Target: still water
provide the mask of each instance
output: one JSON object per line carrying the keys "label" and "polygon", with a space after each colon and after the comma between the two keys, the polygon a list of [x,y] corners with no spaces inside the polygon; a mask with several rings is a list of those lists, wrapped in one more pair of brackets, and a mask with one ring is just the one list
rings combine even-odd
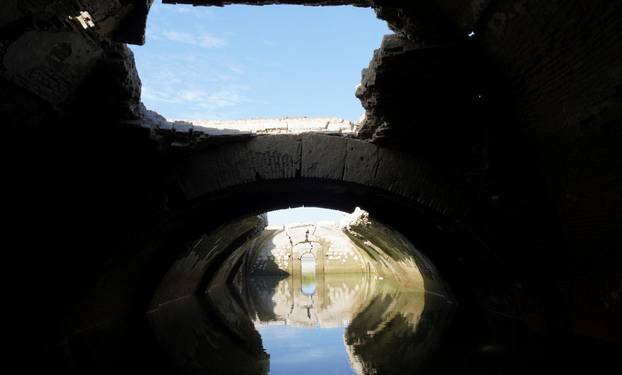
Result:
{"label": "still water", "polygon": [[293,275],[273,276],[250,276],[227,282],[212,282],[205,295],[176,299],[160,306],[149,313],[154,332],[175,364],[189,374],[296,374],[395,374],[414,373],[435,349],[453,310],[451,300],[438,293],[431,293],[415,287],[410,288],[388,279],[371,274],[319,274],[297,273]]}
{"label": "still water", "polygon": [[422,317],[427,301],[434,300],[430,308],[437,311],[447,307],[439,297],[428,295],[422,290],[398,285],[390,280],[368,274],[323,274],[305,273],[303,263],[303,273],[279,279],[264,276],[252,277],[247,284],[254,315],[254,326],[261,336],[263,347],[269,356],[269,373],[274,375],[287,374],[356,374],[399,373],[403,370],[412,370],[435,344],[435,338],[430,336],[433,319]]}
{"label": "still water", "polygon": [[268,325],[259,328],[264,347],[270,356],[269,374],[356,374],[350,364],[344,345],[344,327],[331,328],[309,327],[295,327],[283,325]]}

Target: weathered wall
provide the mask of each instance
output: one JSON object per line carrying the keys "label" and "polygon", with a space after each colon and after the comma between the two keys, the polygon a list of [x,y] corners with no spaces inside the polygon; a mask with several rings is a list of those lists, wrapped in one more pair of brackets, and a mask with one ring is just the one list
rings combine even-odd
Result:
{"label": "weathered wall", "polygon": [[[410,242],[398,233],[369,218],[367,213],[357,209],[355,214],[346,217],[342,223],[303,224],[290,226],[280,229],[268,229],[253,240],[255,245],[250,247],[245,264],[244,271],[251,275],[276,276],[287,274],[301,276],[301,256],[308,253],[314,255],[316,275],[328,274],[363,273],[387,278],[400,285],[416,288],[424,288],[424,280],[416,263],[425,261],[416,259],[421,256]],[[438,272],[431,268],[426,270],[426,278],[434,279]],[[442,285],[442,280],[437,281]]]}
{"label": "weathered wall", "polygon": [[[251,250],[249,256],[253,259],[248,261],[250,273],[258,275],[272,275],[285,273],[299,276],[301,264],[300,258],[307,253],[312,254],[316,261],[315,274],[344,273],[369,273],[378,274],[374,262],[367,253],[355,245],[337,225],[322,224],[314,225],[308,224],[273,230],[265,234],[265,238],[257,238],[261,245]],[[273,264],[277,269],[269,269]]]}
{"label": "weathered wall", "polygon": [[[363,141],[342,137],[337,137],[315,134],[294,135],[262,136],[253,138],[246,141],[213,148],[194,153],[183,159],[175,172],[176,183],[186,199],[192,199],[236,185],[254,182],[298,178],[324,179],[354,183],[379,188],[415,201],[440,213],[448,213],[452,211],[457,215],[466,215],[470,192],[458,192],[438,173],[430,168],[426,160],[420,159]],[[237,166],[232,170],[231,165]]]}
{"label": "weathered wall", "polygon": [[[376,52],[358,94],[369,113],[361,136],[386,143],[406,141],[405,149],[421,140],[424,144],[413,151],[432,153],[437,160],[453,156],[467,162],[461,169],[480,179],[473,185],[476,189],[489,191],[500,216],[510,225],[530,226],[528,217],[549,217],[528,231],[535,234],[529,240],[557,261],[556,278],[576,281],[559,283],[566,292],[566,302],[574,309],[575,328],[584,334],[610,338],[619,335],[620,326],[618,322],[621,262],[612,250],[622,244],[622,201],[619,170],[622,170],[620,148],[622,62],[622,7],[620,2],[602,1],[438,1],[404,3],[393,1],[374,1],[377,13],[408,41],[392,37]],[[438,64],[432,59],[443,51],[453,51],[453,56]],[[435,24],[420,22],[423,14],[432,14]],[[537,227],[547,227],[547,233],[541,232]],[[608,328],[617,324],[616,334]]]}
{"label": "weathered wall", "polygon": [[279,229],[271,228],[257,238],[257,246],[249,251],[247,263],[248,267],[247,272],[256,275],[278,275],[283,274],[300,275],[301,269],[301,257],[305,254],[312,254],[315,260],[315,274],[334,273],[358,273],[367,271],[366,263],[362,258],[357,248],[353,246],[345,235],[336,226],[303,224]]}

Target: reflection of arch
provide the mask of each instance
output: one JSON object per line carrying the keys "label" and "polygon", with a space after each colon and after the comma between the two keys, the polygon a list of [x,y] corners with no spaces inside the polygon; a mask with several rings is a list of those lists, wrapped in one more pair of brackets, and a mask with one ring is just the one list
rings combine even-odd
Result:
{"label": "reflection of arch", "polygon": [[[316,257],[311,253],[305,253],[300,256],[301,278],[301,291],[304,295],[308,296],[312,296],[315,294],[317,285],[316,278],[316,270],[317,264]],[[320,277],[324,277],[321,274]]]}

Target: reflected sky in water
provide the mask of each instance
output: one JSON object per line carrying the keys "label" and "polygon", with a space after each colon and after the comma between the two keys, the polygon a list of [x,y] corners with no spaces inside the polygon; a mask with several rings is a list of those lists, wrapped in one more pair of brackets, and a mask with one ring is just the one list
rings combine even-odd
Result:
{"label": "reflected sky in water", "polygon": [[406,342],[399,346],[395,346],[396,337],[414,339],[425,304],[425,293],[420,289],[409,289],[377,276],[369,274],[316,274],[312,272],[303,272],[281,278],[261,276],[251,277],[247,282],[246,294],[247,306],[252,306],[254,324],[261,337],[263,347],[270,357],[269,374],[374,374],[378,367],[386,366],[383,357],[395,358],[395,353],[386,353],[386,351],[401,351],[410,356],[403,362],[410,365],[418,357],[416,345]]}
{"label": "reflected sky in water", "polygon": [[[345,327],[327,328],[317,324],[310,327],[294,326],[286,324],[280,325],[259,324],[255,325],[261,336],[264,348],[271,358],[270,362],[269,373],[274,375],[295,373],[300,375],[309,374],[355,374],[349,361],[344,345]],[[301,291],[308,303],[305,307],[307,311],[307,316],[311,319],[310,310],[314,308],[314,299],[317,286],[315,271],[316,262],[314,257],[310,254],[305,254],[301,259],[301,270],[300,281]],[[277,299],[283,297],[287,300],[287,296],[274,295]],[[288,281],[281,281],[282,284]]]}
{"label": "reflected sky in water", "polygon": [[407,286],[385,277],[367,273],[336,274],[304,273],[300,269],[293,275],[252,275],[235,280],[231,283],[221,282],[218,276],[212,282],[205,295],[182,298],[160,305],[148,314],[158,338],[176,364],[189,374],[233,374],[237,375],[292,374],[400,374],[416,372],[437,346],[443,330],[449,321],[453,304],[450,299],[437,293],[426,293],[421,287]]}
{"label": "reflected sky in water", "polygon": [[345,327],[330,328],[312,327],[299,327],[283,325],[259,325],[257,328],[262,338],[264,348],[270,356],[270,374],[276,375],[287,374],[309,375],[322,374],[355,374],[349,362],[344,345],[344,335]]}

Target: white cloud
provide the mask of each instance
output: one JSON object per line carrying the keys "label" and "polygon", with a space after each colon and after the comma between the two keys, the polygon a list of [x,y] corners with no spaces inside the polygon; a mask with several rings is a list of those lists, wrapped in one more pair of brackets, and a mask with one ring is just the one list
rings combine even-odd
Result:
{"label": "white cloud", "polygon": [[204,33],[198,36],[199,45],[208,48],[221,47],[225,45],[226,43],[224,39],[219,37],[217,37],[208,33]]}
{"label": "white cloud", "polygon": [[200,105],[205,108],[217,108],[232,107],[238,105],[244,101],[241,95],[239,88],[235,87],[231,87],[229,88],[223,88],[215,92],[208,94],[204,99],[203,104]]}
{"label": "white cloud", "polygon": [[216,48],[226,46],[226,41],[222,38],[207,32],[199,32],[195,33],[176,31],[163,31],[155,29],[152,29],[148,35],[148,37],[158,40],[166,40],[174,42],[198,46],[205,48]]}
{"label": "white cloud", "polygon": [[215,48],[224,46],[226,44],[224,39],[220,38],[209,33],[204,32],[198,34],[186,32],[170,31],[166,31],[162,33],[163,38],[175,42],[182,43],[199,46],[206,48]]}
{"label": "white cloud", "polygon": [[240,105],[251,101],[243,95],[248,88],[243,86],[235,85],[216,87],[211,89],[163,84],[158,84],[154,86],[146,85],[143,86],[141,98],[148,108],[158,111],[162,114],[169,118],[196,119],[217,119],[234,118],[238,115],[237,111]]}
{"label": "white cloud", "polygon": [[226,87],[217,89],[213,91],[209,91],[201,89],[182,87],[177,88],[170,86],[158,87],[156,88],[146,85],[142,89],[142,99],[148,101],[175,104],[183,103],[187,105],[194,105],[208,109],[216,109],[235,106],[243,102],[244,100],[241,94],[241,88],[237,87]]}
{"label": "white cloud", "polygon": [[178,14],[189,15],[196,17],[202,17],[211,16],[212,12],[204,6],[197,6],[182,4],[177,4],[173,5],[166,5],[166,7],[170,7],[170,9],[165,9]]}
{"label": "white cloud", "polygon": [[174,14],[185,15],[204,18],[207,17],[212,16],[213,12],[205,6],[195,6],[187,4],[164,4],[159,1],[154,1],[150,9],[149,14],[151,18],[154,15],[160,15],[169,17]]}

